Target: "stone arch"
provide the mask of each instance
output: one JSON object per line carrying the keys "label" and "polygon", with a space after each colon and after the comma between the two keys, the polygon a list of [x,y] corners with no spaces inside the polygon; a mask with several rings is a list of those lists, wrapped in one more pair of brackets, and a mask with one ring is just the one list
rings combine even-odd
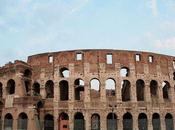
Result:
{"label": "stone arch", "polygon": [[52,80],[48,80],[45,85],[46,97],[47,98],[53,98],[54,96],[54,84]]}
{"label": "stone arch", "polygon": [[62,69],[61,67],[59,71],[60,77],[65,78],[69,78],[70,72],[68,68],[66,67],[62,67]]}
{"label": "stone arch", "polygon": [[162,84],[162,89],[163,95],[163,99],[169,99],[170,97],[170,85],[168,81],[164,81]]}
{"label": "stone arch", "polygon": [[83,80],[79,78],[77,79],[76,79],[74,83],[75,89],[75,100],[84,100],[84,85],[85,85]]}
{"label": "stone arch", "polygon": [[136,82],[136,89],[137,97],[137,101],[144,101],[144,94],[145,84],[143,80],[142,79],[138,79]]}
{"label": "stone arch", "polygon": [[94,99],[92,100],[97,99],[100,97],[100,82],[97,78],[93,78],[92,80],[91,78],[90,85],[90,95],[91,99]]}
{"label": "stone arch", "polygon": [[111,78],[108,78],[105,82],[106,96],[115,96],[116,84],[115,80]]}
{"label": "stone arch", "polygon": [[20,113],[18,117],[18,130],[27,130],[28,122],[28,117],[26,113]]}
{"label": "stone arch", "polygon": [[44,130],[54,130],[54,119],[53,115],[47,114],[46,116],[45,114],[44,121]]}
{"label": "stone arch", "polygon": [[10,95],[15,94],[15,86],[16,88],[15,81],[12,79],[10,79],[7,83],[7,89],[6,87],[7,93],[8,94]]}
{"label": "stone arch", "polygon": [[33,95],[35,96],[39,96],[40,94],[40,84],[37,82],[36,81],[33,85],[32,90],[33,88]]}
{"label": "stone arch", "polygon": [[122,67],[120,70],[120,76],[123,77],[128,77],[130,73],[130,71],[128,67]]}
{"label": "stone arch", "polygon": [[161,130],[160,119],[160,115],[158,113],[154,113],[152,116],[152,120],[153,130]]}
{"label": "stone arch", "polygon": [[172,114],[168,113],[167,113],[165,117],[165,120],[166,130],[174,130],[174,122],[173,119],[174,121]]}
{"label": "stone arch", "polygon": [[100,130],[100,115],[96,113],[92,115],[91,118],[91,130]]}
{"label": "stone arch", "polygon": [[123,130],[133,130],[133,119],[132,115],[128,112],[124,114],[123,117]]}
{"label": "stone arch", "polygon": [[158,84],[156,80],[151,80],[150,84],[150,88],[151,98],[153,99],[157,99],[158,97]]}
{"label": "stone arch", "polygon": [[69,117],[67,113],[63,112],[59,114],[59,124],[58,122],[59,126],[59,130],[69,130]]}
{"label": "stone arch", "polygon": [[138,126],[139,130],[148,130],[148,122],[147,115],[144,113],[140,113],[138,117]]}
{"label": "stone arch", "polygon": [[126,80],[123,80],[122,83],[122,87],[121,91],[122,95],[122,101],[130,101],[131,100],[130,93],[131,89],[130,91],[131,87],[130,81]]}
{"label": "stone arch", "polygon": [[107,130],[117,130],[117,116],[113,111],[111,114],[110,112],[107,116]]}
{"label": "stone arch", "polygon": [[27,69],[24,70],[24,75],[23,73],[24,77],[29,78],[31,78],[32,74],[31,70]]}
{"label": "stone arch", "polygon": [[4,130],[13,130],[13,116],[9,113],[7,113],[4,118]]}
{"label": "stone arch", "polygon": [[63,101],[69,100],[69,86],[68,81],[64,80],[62,80],[62,82],[61,80],[59,84],[60,92],[60,100]]}
{"label": "stone arch", "polygon": [[83,114],[81,112],[77,112],[76,114],[75,112],[74,119],[74,130],[85,130],[85,122]]}

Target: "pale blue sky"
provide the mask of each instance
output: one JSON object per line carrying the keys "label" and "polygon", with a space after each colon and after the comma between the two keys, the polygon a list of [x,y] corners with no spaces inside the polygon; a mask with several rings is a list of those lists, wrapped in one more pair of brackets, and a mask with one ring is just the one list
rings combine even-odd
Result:
{"label": "pale blue sky", "polygon": [[156,52],[175,56],[175,0],[0,0],[0,66],[10,61],[17,59],[25,60],[27,56],[39,53],[64,50],[77,49],[94,49],[99,48],[114,49],[137,50]]}

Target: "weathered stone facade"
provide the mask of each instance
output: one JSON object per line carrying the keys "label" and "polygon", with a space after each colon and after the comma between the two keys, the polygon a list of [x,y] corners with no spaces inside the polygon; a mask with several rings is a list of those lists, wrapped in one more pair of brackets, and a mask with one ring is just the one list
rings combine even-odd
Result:
{"label": "weathered stone facade", "polygon": [[30,56],[28,58],[27,63],[20,61],[16,61],[13,63],[9,63],[0,68],[0,87],[1,105],[0,109],[1,115],[1,125],[2,130],[14,128],[12,130],[84,130],[133,130],[173,130],[175,120],[173,120],[175,116],[175,57],[146,52],[114,50],[107,50],[79,50],[47,53]]}

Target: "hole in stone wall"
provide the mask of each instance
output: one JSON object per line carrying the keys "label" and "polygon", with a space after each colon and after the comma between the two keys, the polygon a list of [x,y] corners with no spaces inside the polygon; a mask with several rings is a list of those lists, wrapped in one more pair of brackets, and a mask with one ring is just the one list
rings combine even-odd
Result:
{"label": "hole in stone wall", "polygon": [[107,79],[105,83],[106,92],[106,96],[115,96],[115,86],[116,88],[115,80],[111,79]]}
{"label": "hole in stone wall", "polygon": [[84,81],[81,79],[76,79],[74,83],[75,87],[75,100],[83,100],[84,98]]}
{"label": "hole in stone wall", "polygon": [[64,81],[60,81],[59,85],[60,91],[60,100],[63,101],[68,100],[69,96],[69,86],[67,81],[63,80]]}
{"label": "hole in stone wall", "polygon": [[15,93],[15,81],[12,79],[10,79],[7,83],[7,93],[10,94],[10,95]]}
{"label": "hole in stone wall", "polygon": [[24,72],[24,77],[31,78],[32,74],[32,72],[28,69],[27,68]]}
{"label": "hole in stone wall", "polygon": [[129,75],[129,68],[125,67],[122,67],[120,70],[120,76],[123,77],[128,77]]}
{"label": "hole in stone wall", "polygon": [[136,81],[136,85],[137,97],[137,101],[144,101],[144,90],[145,84],[143,80],[140,79]]}
{"label": "hole in stone wall", "polygon": [[107,54],[106,57],[106,63],[108,64],[112,64],[113,58],[112,54]]}
{"label": "hole in stone wall", "polygon": [[175,71],[173,74],[173,78],[175,81]]}
{"label": "hole in stone wall", "polygon": [[60,76],[64,78],[68,78],[69,77],[69,73],[70,73],[68,68],[64,67],[60,69]]}
{"label": "hole in stone wall", "polygon": [[90,82],[91,96],[91,98],[99,98],[100,96],[100,83],[98,79],[92,79]]}
{"label": "hole in stone wall", "polygon": [[150,82],[150,90],[151,96],[157,96],[157,93],[158,85],[157,81],[153,80]]}
{"label": "hole in stone wall", "polygon": [[33,95],[35,96],[39,96],[40,94],[40,84],[36,82],[33,84]]}
{"label": "hole in stone wall", "polygon": [[4,97],[3,96],[3,85],[0,81],[0,98]]}
{"label": "hole in stone wall", "polygon": [[121,92],[122,90],[122,101],[130,101],[130,86],[131,86],[129,81],[127,80],[123,80],[121,85],[123,86],[121,86],[122,88]]}
{"label": "hole in stone wall", "polygon": [[45,86],[46,94],[46,98],[53,98],[54,96],[54,85],[53,81],[50,80],[46,82]]}
{"label": "hole in stone wall", "polygon": [[141,55],[140,54],[136,54],[135,57],[136,62],[137,61],[141,61]]}
{"label": "hole in stone wall", "polygon": [[169,92],[170,86],[169,82],[165,81],[162,83],[162,84],[163,98],[165,99],[169,99]]}

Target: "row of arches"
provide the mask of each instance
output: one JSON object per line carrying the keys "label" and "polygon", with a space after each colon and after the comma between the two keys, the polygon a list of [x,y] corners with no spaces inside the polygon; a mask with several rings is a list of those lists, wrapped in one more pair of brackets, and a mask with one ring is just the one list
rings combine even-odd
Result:
{"label": "row of arches", "polygon": [[[118,128],[118,119],[116,114],[114,113],[109,113],[106,118],[106,124],[107,130],[117,130]],[[74,130],[85,130],[85,120],[83,115],[81,112],[77,112],[74,116]],[[59,123],[59,130],[69,130],[69,115],[63,112],[59,116],[58,125]],[[133,130],[135,126],[133,126],[133,116],[129,113],[128,112],[123,115],[123,130]],[[148,119],[146,114],[144,113],[140,113],[138,117],[138,126],[137,126],[139,130],[148,130]],[[91,130],[101,130],[100,115],[96,113],[91,116]],[[54,130],[54,117],[51,115],[46,115],[44,121],[44,130]],[[153,130],[159,130],[161,129],[161,125],[160,116],[158,113],[154,113],[152,116],[152,124]],[[169,113],[167,113],[165,117],[165,130],[174,130],[173,116]],[[48,124],[53,125],[48,127]]]}
{"label": "row of arches", "polygon": [[[75,94],[74,99],[77,100],[82,100],[84,99],[85,83],[81,78],[79,78],[74,81],[74,90]],[[121,91],[122,101],[129,101],[131,98],[131,84],[129,80],[123,80],[121,83]],[[90,85],[89,83],[90,89],[90,94],[91,98],[99,98],[100,96],[100,82],[98,79],[94,78],[95,79],[90,80]],[[105,81],[106,96],[109,97],[116,96],[116,88],[117,88],[115,79],[110,78]],[[136,87],[137,101],[144,101],[145,99],[145,83],[142,79],[138,79],[136,82]],[[63,80],[59,82],[60,96],[60,100],[68,100],[69,98],[69,85],[68,81],[64,80]],[[48,80],[45,84],[45,88],[46,98],[54,98],[54,83],[52,80]],[[158,84],[156,80],[151,80],[150,85],[150,93],[152,98],[158,98]],[[164,81],[162,84],[162,88],[163,96],[164,99],[170,99],[170,85],[168,81]],[[12,79],[10,79],[7,83],[7,87],[6,89],[8,94],[14,94],[15,92],[15,81]],[[35,82],[32,87],[32,92],[34,96],[36,96],[40,95],[40,84],[37,82]],[[0,96],[2,97],[3,90],[2,85],[2,83],[0,83]]]}

